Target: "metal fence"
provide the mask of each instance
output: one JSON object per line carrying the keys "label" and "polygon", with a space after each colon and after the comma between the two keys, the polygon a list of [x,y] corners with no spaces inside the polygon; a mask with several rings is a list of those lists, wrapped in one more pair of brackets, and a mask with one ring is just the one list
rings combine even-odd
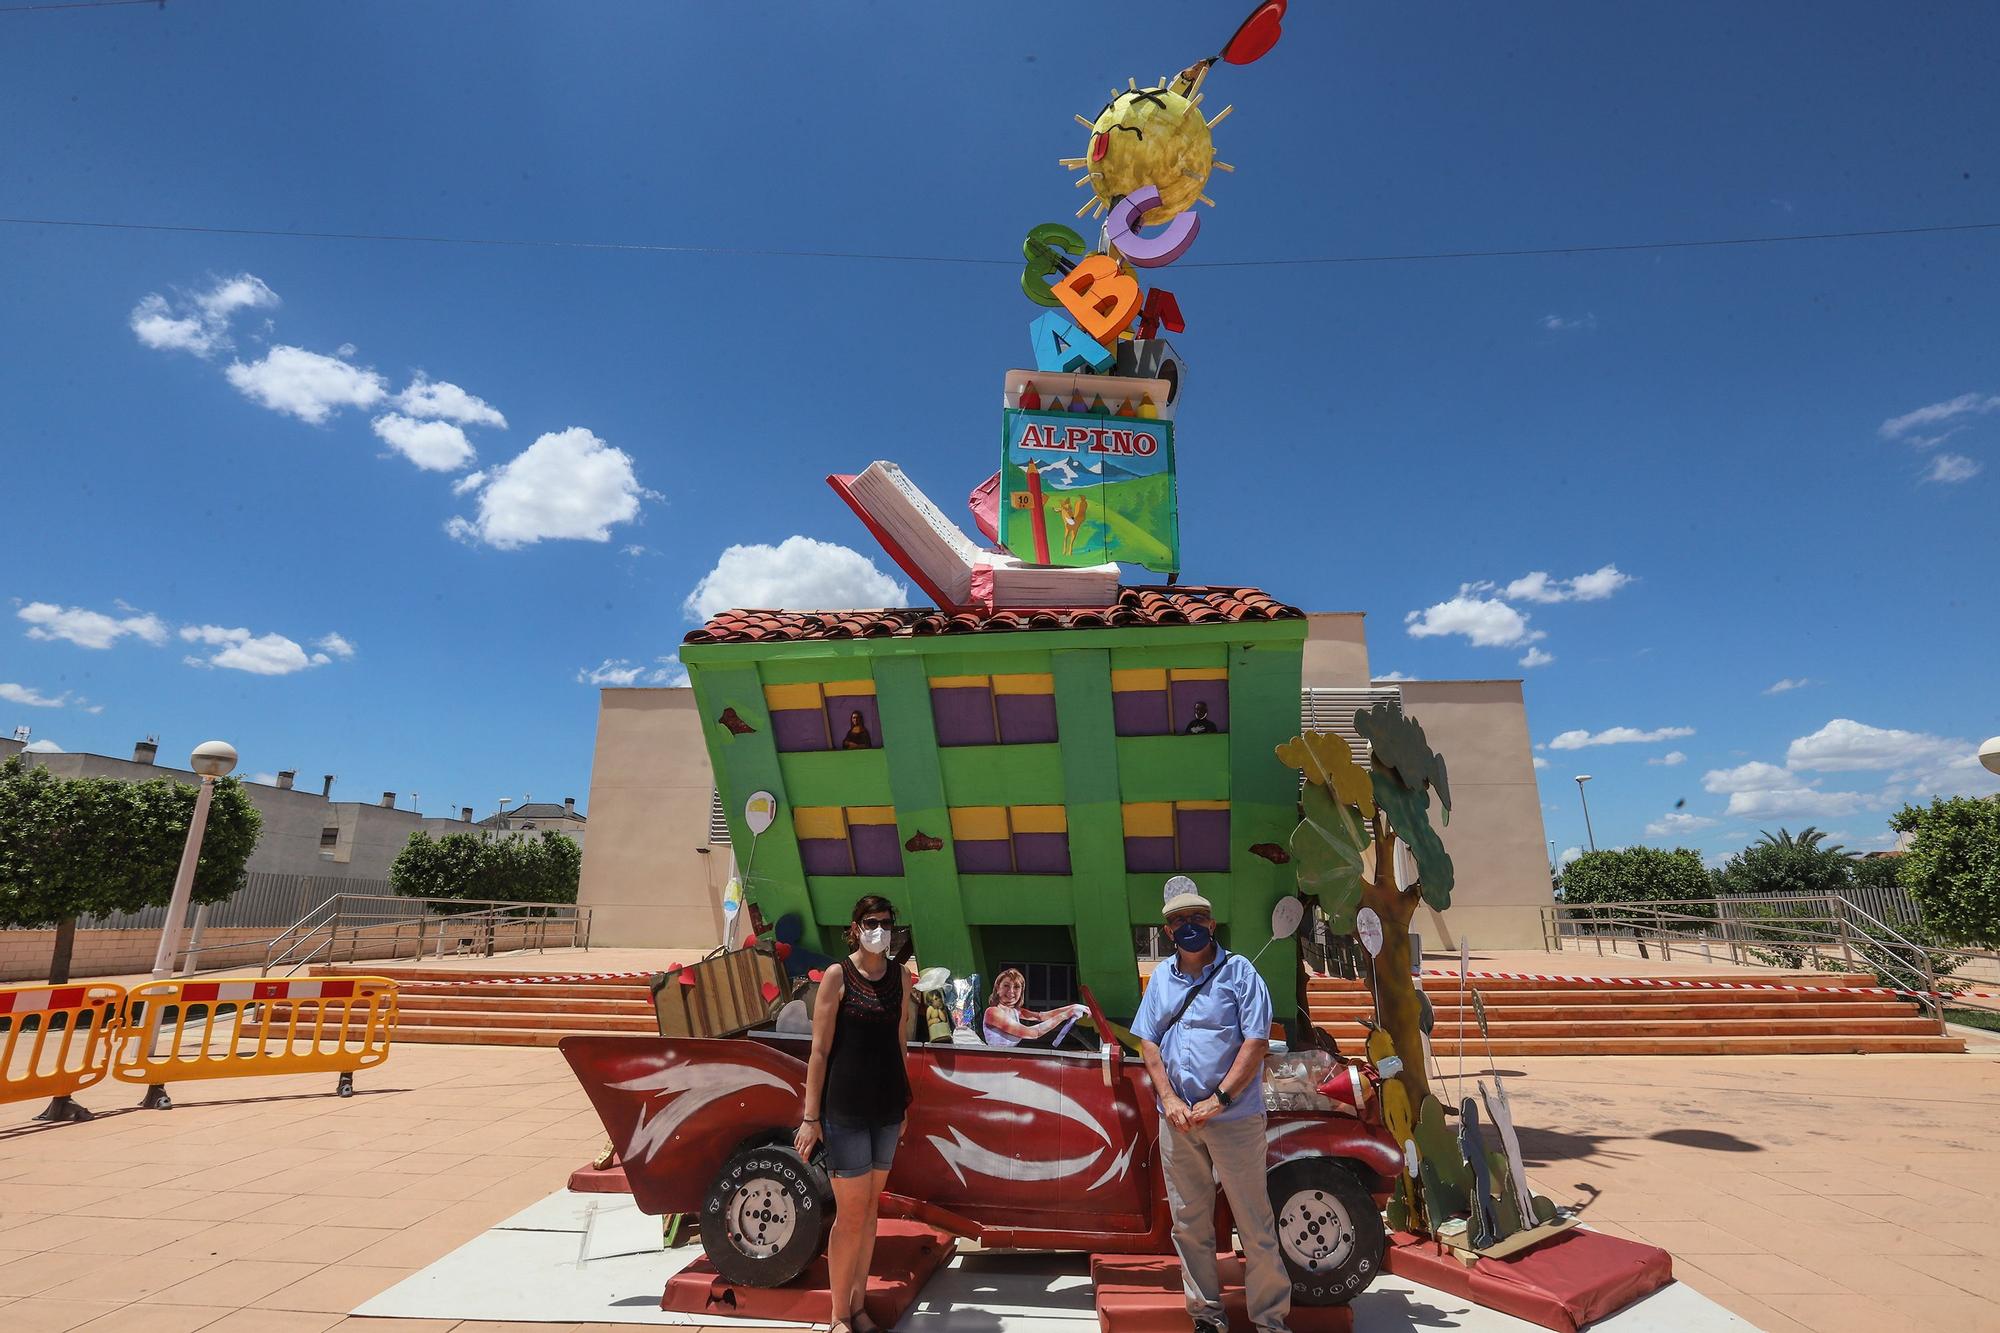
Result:
{"label": "metal fence", "polygon": [[[255,872],[248,875],[248,883],[228,900],[209,905],[205,925],[212,929],[236,927],[277,928],[291,925],[341,894],[392,896],[391,885],[385,880]],[[117,930],[159,930],[165,921],[167,908],[163,904],[136,912],[81,917],[78,923],[80,929]],[[196,908],[190,908],[190,921]]]}

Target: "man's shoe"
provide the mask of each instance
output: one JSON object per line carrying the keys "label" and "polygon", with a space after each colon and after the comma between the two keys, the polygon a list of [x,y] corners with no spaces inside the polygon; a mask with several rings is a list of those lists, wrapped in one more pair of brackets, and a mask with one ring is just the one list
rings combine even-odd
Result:
{"label": "man's shoe", "polygon": [[1220,1322],[1211,1320],[1198,1318],[1193,1321],[1193,1327],[1194,1333],[1227,1333],[1226,1325]]}

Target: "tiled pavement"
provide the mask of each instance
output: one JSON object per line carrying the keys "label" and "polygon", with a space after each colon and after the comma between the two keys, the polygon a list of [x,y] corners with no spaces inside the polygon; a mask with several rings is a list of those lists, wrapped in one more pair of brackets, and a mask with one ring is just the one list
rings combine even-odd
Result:
{"label": "tiled pavement", "polygon": [[[524,1329],[525,1325],[347,1318],[344,1312],[555,1189],[598,1145],[602,1133],[555,1050],[410,1046],[361,1078],[354,1099],[333,1098],[330,1075],[179,1084],[172,1112],[124,1110],[139,1090],[120,1083],[84,1094],[100,1118],[85,1125],[33,1126],[34,1103],[0,1106],[0,1328],[15,1333],[62,1329],[125,1330]],[[1590,1224],[1667,1246],[1684,1281],[1772,1333],[2000,1328],[2000,1165],[1990,1107],[2000,1103],[2000,1057],[1942,1056],[1521,1059],[1503,1062],[1536,1186],[1559,1201],[1584,1203]]]}

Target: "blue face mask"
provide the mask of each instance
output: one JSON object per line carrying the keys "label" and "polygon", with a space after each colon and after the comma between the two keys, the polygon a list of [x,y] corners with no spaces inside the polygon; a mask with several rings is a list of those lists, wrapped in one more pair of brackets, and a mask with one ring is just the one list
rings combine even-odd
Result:
{"label": "blue face mask", "polygon": [[1179,924],[1172,932],[1171,937],[1178,948],[1188,953],[1200,953],[1207,949],[1213,938],[1211,927],[1197,920],[1187,920]]}

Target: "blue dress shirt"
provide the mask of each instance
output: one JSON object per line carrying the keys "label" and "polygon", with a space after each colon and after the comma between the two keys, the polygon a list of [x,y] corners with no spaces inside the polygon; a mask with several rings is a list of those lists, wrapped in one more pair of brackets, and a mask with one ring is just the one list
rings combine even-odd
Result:
{"label": "blue dress shirt", "polygon": [[[1174,1092],[1192,1107],[1213,1094],[1220,1085],[1246,1039],[1268,1040],[1272,1021],[1272,1004],[1264,981],[1247,959],[1218,946],[1216,958],[1196,977],[1182,975],[1177,957],[1159,965],[1152,973],[1130,1031],[1160,1047],[1163,1064]],[[1212,1120],[1223,1121],[1264,1113],[1261,1062],[1251,1082]],[[1180,1006],[1189,991],[1213,974],[1214,978],[1177,1023],[1161,1035],[1160,1029]]]}

